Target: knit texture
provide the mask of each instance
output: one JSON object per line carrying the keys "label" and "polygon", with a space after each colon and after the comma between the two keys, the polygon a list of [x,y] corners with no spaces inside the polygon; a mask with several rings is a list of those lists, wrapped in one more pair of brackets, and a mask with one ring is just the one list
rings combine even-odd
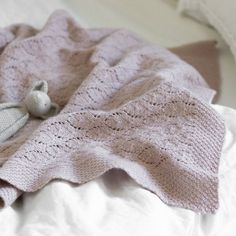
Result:
{"label": "knit texture", "polygon": [[12,136],[21,128],[25,125],[27,121],[29,116],[25,108],[21,106],[19,105],[21,104],[9,103],[3,103],[1,104],[0,105],[0,143],[4,142],[7,139]]}
{"label": "knit texture", "polygon": [[43,79],[47,81],[49,86],[49,95],[62,109],[58,115],[43,121],[31,118],[25,127],[11,139],[0,146],[0,158],[2,165],[0,169],[0,196],[3,207],[11,204],[23,192],[32,192],[41,188],[53,179],[61,179],[80,184],[87,182],[114,168],[122,169],[141,185],[156,194],[167,204],[205,213],[214,213],[218,206],[218,167],[224,136],[224,123],[217,113],[208,105],[214,94],[202,77],[194,68],[166,49],[148,43],[127,30],[101,29],[82,29],[65,11],[56,11],[49,19],[43,29],[39,31],[27,25],[16,25],[2,30],[0,34],[0,96],[2,102],[10,101],[17,102],[23,100],[32,82]]}

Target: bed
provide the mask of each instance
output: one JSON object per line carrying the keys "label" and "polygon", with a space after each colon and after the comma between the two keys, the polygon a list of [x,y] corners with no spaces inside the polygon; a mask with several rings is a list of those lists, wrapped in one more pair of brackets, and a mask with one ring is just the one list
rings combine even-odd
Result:
{"label": "bed", "polygon": [[215,39],[219,42],[220,62],[222,77],[222,91],[218,105],[212,105],[225,119],[227,129],[219,171],[220,181],[220,207],[215,215],[206,215],[198,214],[188,210],[167,206],[152,193],[142,188],[127,176],[124,172],[117,170],[109,172],[97,179],[83,185],[79,186],[60,181],[55,181],[49,184],[39,192],[26,194],[10,207],[2,209],[0,213],[0,220],[1,226],[0,231],[2,235],[108,235],[215,235],[235,235],[236,207],[235,197],[236,189],[235,176],[236,135],[235,86],[235,78],[236,72],[234,59],[229,49],[216,31],[176,12],[176,1],[149,0],[149,4],[145,4],[141,1],[130,2],[123,0],[118,2],[113,0],[91,1],[54,1],[49,4],[45,1],[35,4],[35,1],[27,1],[28,7],[32,9],[29,14],[25,12],[26,1],[3,1],[1,6],[4,11],[1,26],[20,21],[30,22],[39,28],[53,9],[62,8],[69,10],[78,20],[81,24],[87,27],[124,27],[134,31],[150,41],[160,44],[167,47],[171,47],[200,40]]}

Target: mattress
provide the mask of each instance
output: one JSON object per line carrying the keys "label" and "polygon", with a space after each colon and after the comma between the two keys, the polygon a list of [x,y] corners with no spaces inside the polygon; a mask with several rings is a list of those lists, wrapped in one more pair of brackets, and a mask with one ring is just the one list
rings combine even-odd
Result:
{"label": "mattress", "polygon": [[[176,2],[172,0],[165,1],[157,0],[142,1],[112,0],[67,0],[37,1],[31,0],[5,1],[0,2],[2,13],[0,17],[2,26],[21,21],[32,24],[39,27],[45,22],[46,18],[54,9],[63,8],[70,11],[84,27],[110,27],[127,28],[137,33],[150,41],[169,47],[200,40],[215,39],[219,42],[220,61],[222,77],[222,90],[219,105],[212,105],[226,120],[227,131],[220,166],[220,186],[219,190],[220,202],[220,207],[215,215],[201,215],[188,210],[167,206],[154,194],[142,188],[132,180],[123,172],[119,170],[112,171],[95,180],[80,186],[75,185],[60,181],[55,181],[46,186],[43,190],[35,193],[26,194],[11,207],[0,210],[0,235],[8,236],[20,235],[24,236],[33,235],[115,235],[162,235],[169,236],[176,235],[207,236],[236,235],[235,223],[236,219],[236,161],[234,157],[236,153],[236,110],[235,97],[235,81],[236,69],[234,60],[229,50],[220,37],[214,30],[183,16],[178,15],[175,9]],[[25,10],[31,8],[30,12]]]}

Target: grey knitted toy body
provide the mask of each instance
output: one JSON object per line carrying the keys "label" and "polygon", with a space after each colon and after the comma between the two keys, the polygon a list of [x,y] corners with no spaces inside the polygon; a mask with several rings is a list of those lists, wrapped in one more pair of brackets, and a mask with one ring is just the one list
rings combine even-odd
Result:
{"label": "grey knitted toy body", "polygon": [[37,81],[33,86],[29,93],[27,95],[23,102],[19,103],[20,104],[14,103],[4,103],[0,104],[0,142],[3,142],[12,136],[21,128],[25,125],[31,115],[38,118],[45,119],[58,113],[58,104],[52,103],[50,97],[47,95],[48,91],[48,86],[46,81]]}

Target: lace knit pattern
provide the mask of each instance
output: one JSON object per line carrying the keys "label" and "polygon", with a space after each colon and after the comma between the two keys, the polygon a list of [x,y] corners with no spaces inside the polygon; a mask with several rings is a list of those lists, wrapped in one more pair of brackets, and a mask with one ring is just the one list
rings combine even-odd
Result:
{"label": "lace knit pattern", "polygon": [[49,96],[62,108],[58,115],[45,121],[31,119],[25,127],[7,142],[0,144],[0,196],[3,206],[11,205],[22,192],[32,192],[41,188],[53,179],[61,179],[80,184],[87,182],[114,168],[122,169],[141,185],[156,194],[167,204],[205,213],[214,213],[218,206],[218,167],[224,136],[224,123],[216,112],[208,105],[214,93],[195,69],[167,50],[158,46],[149,44],[132,33],[125,30],[101,29],[82,29],[64,10],[53,13],[42,30],[37,30],[27,25],[13,25],[0,31],[0,102],[19,102],[24,98],[32,82],[38,80],[46,80],[49,85]]}

